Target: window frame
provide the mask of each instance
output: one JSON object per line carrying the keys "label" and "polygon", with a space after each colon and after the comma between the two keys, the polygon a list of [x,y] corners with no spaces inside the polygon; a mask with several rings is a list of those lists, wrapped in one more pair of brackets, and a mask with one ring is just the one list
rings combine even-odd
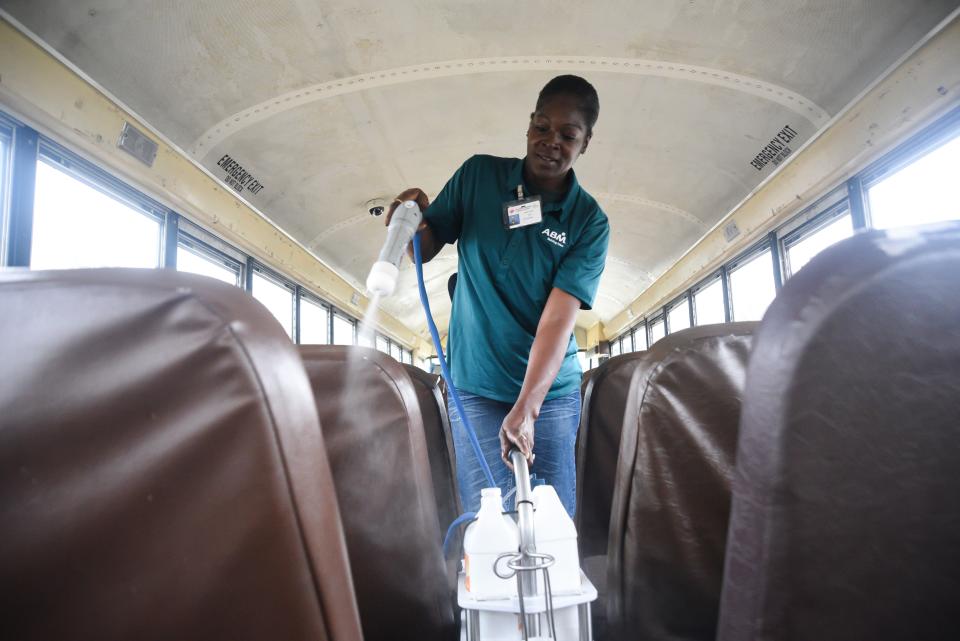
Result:
{"label": "window frame", "polygon": [[284,276],[251,256],[247,263],[247,285],[246,290],[253,297],[253,275],[258,273],[262,277],[290,291],[291,295],[291,341],[295,343],[299,342],[299,322],[298,295],[299,285],[294,281]]}
{"label": "window frame", "polygon": [[300,285],[297,294],[298,299],[296,324],[297,330],[296,334],[297,340],[297,344],[301,344],[301,327],[302,301],[306,300],[310,303],[322,308],[326,311],[327,315],[326,324],[326,341],[318,344],[325,345],[332,345],[332,306],[319,297]]}
{"label": "window frame", "polygon": [[[646,318],[630,329],[631,339],[634,347],[634,351],[647,351],[649,347]],[[641,350],[637,348],[636,334],[641,331],[645,339],[645,347]]]}
{"label": "window frame", "polygon": [[649,350],[657,341],[652,341],[652,334],[653,326],[658,322],[662,322],[664,327],[664,335],[660,340],[668,335],[667,331],[666,320],[663,314],[663,307],[656,314],[645,319],[645,322],[647,334],[647,344]]}
{"label": "window frame", "polygon": [[821,210],[787,233],[779,235],[778,241],[781,249],[782,262],[781,266],[785,280],[789,279],[796,273],[792,269],[790,262],[790,249],[834,222],[848,214],[851,218],[851,227],[856,231],[853,213],[848,199],[845,198]]}
{"label": "window frame", "polygon": [[[206,258],[213,262],[223,266],[237,274],[237,279],[236,286],[242,289],[244,282],[244,274],[245,264],[229,255],[221,251],[178,227],[176,247],[178,248],[182,245],[189,250]],[[177,267],[175,261],[173,267]]]}
{"label": "window frame", "polygon": [[730,313],[729,302],[726,295],[728,288],[725,283],[725,270],[721,268],[702,279],[695,285],[688,290],[690,298],[691,316],[691,327],[697,327],[702,325],[698,321],[696,311],[696,295],[702,291],[712,286],[718,282],[721,286],[721,296],[723,307],[724,323],[729,322]]}
{"label": "window frame", "polygon": [[[162,238],[167,216],[172,210],[95,164],[44,136],[40,136],[38,145],[37,162],[47,162],[65,173],[108,197],[118,201],[156,221],[161,227]],[[158,254],[158,264],[162,264],[162,255]]]}
{"label": "window frame", "polygon": [[772,234],[768,234],[731,260],[724,264],[724,268],[726,283],[726,294],[725,299],[729,313],[727,322],[737,322],[733,298],[735,293],[732,282],[734,272],[765,252],[770,250],[770,265],[772,273],[775,292],[775,296],[779,293],[778,282],[782,282],[780,274],[780,266],[777,253],[772,250]]}
{"label": "window frame", "polygon": [[352,342],[348,345],[358,346],[358,323],[356,319],[350,315],[336,307],[331,305],[331,310],[330,321],[331,325],[330,330],[330,340],[332,345],[345,345],[340,343],[335,343],[334,318],[339,317],[349,322],[352,328]]}
{"label": "window frame", "polygon": [[960,138],[960,105],[941,119],[919,132],[884,156],[873,163],[857,175],[859,183],[864,218],[867,226],[872,229],[875,227],[869,194],[872,188],[950,143]]}
{"label": "window frame", "polygon": [[689,288],[686,292],[675,298],[663,307],[663,316],[665,325],[666,335],[670,335],[676,331],[683,331],[681,330],[673,330],[670,326],[669,316],[671,312],[685,303],[687,306],[687,317],[690,324],[685,329],[693,327],[692,322],[692,315],[690,291]]}
{"label": "window frame", "polygon": [[[940,118],[907,139],[857,173],[865,197],[870,188],[946,144],[960,135],[960,106],[956,106]],[[872,227],[872,222],[869,215],[869,206],[868,199],[864,198],[868,224]]]}
{"label": "window frame", "polygon": [[0,236],[3,240],[0,250],[0,260],[4,266],[29,268],[32,240],[37,151],[40,136],[37,131],[26,125],[7,113],[0,111],[0,117],[11,136],[11,147],[8,158],[10,166],[6,169],[7,177],[5,201],[6,217],[0,230]]}
{"label": "window frame", "polygon": [[[18,173],[30,176],[20,181],[19,189],[26,190],[29,181],[30,194],[28,198],[24,193],[20,198],[20,206],[24,207],[29,199],[30,210],[29,215],[19,211],[19,226],[29,226],[29,232],[19,241],[26,245],[17,251],[20,260],[25,260],[25,264],[19,266],[30,267],[31,259],[35,208],[34,197],[38,164],[44,162],[59,171],[111,199],[155,222],[158,226],[158,242],[155,249],[156,264],[158,268],[169,266],[165,252],[171,218],[179,217],[175,212],[147,194],[61,144],[22,125],[18,130],[31,133],[36,139],[35,155],[30,160],[33,167],[17,167]],[[24,157],[17,157],[15,163],[21,164],[29,161]],[[4,257],[5,264],[15,265],[14,260],[7,261],[8,257]]]}
{"label": "window frame", "polygon": [[11,206],[13,187],[13,169],[17,130],[21,125],[0,111],[0,137],[6,144],[6,151],[0,159],[0,265],[7,265],[6,259],[9,250],[8,245],[11,223]]}
{"label": "window frame", "polygon": [[610,357],[613,358],[622,355],[622,337],[612,340],[610,346]]}

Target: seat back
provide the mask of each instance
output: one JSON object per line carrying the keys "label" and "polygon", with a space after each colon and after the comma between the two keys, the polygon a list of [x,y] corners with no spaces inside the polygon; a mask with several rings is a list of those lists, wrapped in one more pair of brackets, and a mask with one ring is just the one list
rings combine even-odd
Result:
{"label": "seat back", "polygon": [[624,419],[611,511],[608,553],[608,622],[616,638],[712,640],[716,631],[731,493],[731,484],[746,367],[756,323],[735,323],[697,327],[666,336],[641,356],[630,390],[635,396]]}
{"label": "seat back", "polygon": [[269,312],[241,290],[207,278],[165,271],[109,270],[0,273],[0,360],[4,368],[0,391],[0,574],[3,586],[0,602],[0,638],[21,640],[48,639],[281,639],[359,641],[361,636],[338,507],[310,387],[295,349]]}
{"label": "seat back", "polygon": [[404,366],[414,386],[418,398],[428,452],[440,530],[445,533],[447,527],[463,512],[456,481],[456,464],[450,424],[442,391],[439,384],[441,377],[427,372],[415,366],[408,364]]}
{"label": "seat back", "polygon": [[615,481],[616,466],[625,416],[636,414],[634,395],[630,394],[632,381],[646,352],[633,352],[608,359],[591,371],[591,376],[585,380],[582,393],[583,403],[576,447],[577,485],[577,506],[575,518],[581,557],[606,556],[609,534],[610,509]]}
{"label": "seat back", "polygon": [[721,615],[720,639],[872,639],[952,639],[958,636],[957,612],[960,607],[960,291],[960,224],[860,234],[824,251],[787,282],[760,326],[747,380]]}
{"label": "seat back", "polygon": [[583,401],[586,395],[591,380],[593,376],[596,372],[597,368],[593,368],[586,371],[582,374],[580,390],[581,392],[581,401]]}
{"label": "seat back", "polygon": [[457,634],[442,552],[440,531],[431,473],[431,461],[415,386],[402,365],[386,355],[370,348],[337,346],[303,346],[299,349],[313,388],[342,513],[365,640],[376,641],[398,638],[451,639]]}

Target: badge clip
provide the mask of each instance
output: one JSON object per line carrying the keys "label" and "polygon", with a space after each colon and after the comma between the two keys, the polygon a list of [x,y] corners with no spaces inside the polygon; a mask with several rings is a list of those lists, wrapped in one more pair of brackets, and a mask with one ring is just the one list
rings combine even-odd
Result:
{"label": "badge clip", "polygon": [[535,224],[542,222],[541,196],[524,197],[523,184],[516,186],[517,199],[503,204],[503,223],[506,229],[511,230]]}

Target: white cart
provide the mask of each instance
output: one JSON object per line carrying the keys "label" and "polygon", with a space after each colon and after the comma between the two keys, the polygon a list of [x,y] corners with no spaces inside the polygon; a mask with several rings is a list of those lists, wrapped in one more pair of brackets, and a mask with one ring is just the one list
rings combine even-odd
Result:
{"label": "white cart", "polygon": [[[592,641],[591,604],[597,597],[597,590],[581,570],[581,591],[576,594],[554,596],[550,592],[548,570],[554,558],[536,552],[530,483],[527,462],[517,449],[513,449],[510,453],[516,476],[516,503],[520,541],[519,553],[502,555],[495,566],[495,572],[502,578],[518,577],[518,595],[507,599],[477,600],[466,590],[464,574],[460,574],[458,588],[458,604],[462,611],[461,639],[468,641]],[[538,594],[537,572],[543,573],[544,594]]]}

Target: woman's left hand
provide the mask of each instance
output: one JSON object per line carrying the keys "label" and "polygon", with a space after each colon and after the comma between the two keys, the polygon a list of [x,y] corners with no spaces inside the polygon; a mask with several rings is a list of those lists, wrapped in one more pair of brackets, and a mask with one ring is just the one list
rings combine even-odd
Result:
{"label": "woman's left hand", "polygon": [[499,435],[501,446],[501,457],[509,469],[514,470],[508,456],[510,449],[515,446],[527,460],[529,465],[533,465],[534,459],[533,455],[535,423],[538,412],[515,405],[507,415],[503,421]]}

